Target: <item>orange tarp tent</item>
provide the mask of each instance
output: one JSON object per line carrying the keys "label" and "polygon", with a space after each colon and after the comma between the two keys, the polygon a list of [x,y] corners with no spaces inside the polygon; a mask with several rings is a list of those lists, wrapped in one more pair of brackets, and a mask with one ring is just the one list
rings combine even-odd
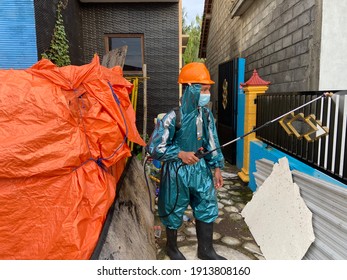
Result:
{"label": "orange tarp tent", "polygon": [[[107,212],[114,200],[116,183],[124,167],[121,163],[131,154],[125,140],[144,145],[135,125],[135,114],[129,99],[132,86],[123,76],[120,67],[108,69],[100,65],[99,59],[97,55],[89,65],[58,67],[44,59],[26,70],[0,70],[0,234],[0,259],[89,259],[97,243]],[[112,166],[116,166],[116,176],[111,175],[109,171]]]}

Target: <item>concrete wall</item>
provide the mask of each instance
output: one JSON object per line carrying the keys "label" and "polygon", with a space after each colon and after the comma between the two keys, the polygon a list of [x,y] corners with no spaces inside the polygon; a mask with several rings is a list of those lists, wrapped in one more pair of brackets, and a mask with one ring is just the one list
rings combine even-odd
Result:
{"label": "concrete wall", "polygon": [[321,0],[256,0],[242,15],[231,18],[230,11],[234,0],[213,0],[212,17],[207,47],[207,63],[212,72],[212,77],[217,80],[218,70],[218,64],[234,57],[244,57],[246,61],[246,70],[245,81],[251,77],[253,69],[257,69],[259,74],[264,79],[272,82],[268,92],[281,92],[318,90],[319,64],[320,43],[321,25]]}
{"label": "concrete wall", "polygon": [[347,63],[347,58],[346,54],[347,46],[347,38],[346,34],[347,26],[347,22],[345,19],[345,15],[347,8],[347,1],[335,0],[331,0],[327,1],[323,1],[323,13],[322,20],[323,18],[322,33],[322,41],[320,57],[320,73],[319,90],[345,90],[347,87],[347,83],[345,70]]}

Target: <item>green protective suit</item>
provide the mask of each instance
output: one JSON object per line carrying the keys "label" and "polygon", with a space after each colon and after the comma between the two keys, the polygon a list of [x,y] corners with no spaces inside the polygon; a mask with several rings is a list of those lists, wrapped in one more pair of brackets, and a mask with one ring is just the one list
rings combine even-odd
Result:
{"label": "green protective suit", "polygon": [[180,110],[181,128],[176,128],[176,112],[173,110],[166,114],[163,119],[158,122],[146,147],[146,151],[155,159],[163,162],[160,184],[158,203],[158,210],[162,223],[167,227],[171,229],[178,229],[181,225],[184,212],[190,203],[193,211],[194,217],[198,220],[208,223],[214,222],[218,215],[218,206],[211,168],[224,168],[224,157],[219,149],[206,156],[194,165],[184,165],[180,167],[183,163],[178,157],[179,151],[194,152],[202,147],[209,151],[219,147],[219,142],[213,115],[208,108],[198,106],[199,99],[200,95],[201,85],[195,84],[191,86],[187,86],[182,97],[182,103]]}

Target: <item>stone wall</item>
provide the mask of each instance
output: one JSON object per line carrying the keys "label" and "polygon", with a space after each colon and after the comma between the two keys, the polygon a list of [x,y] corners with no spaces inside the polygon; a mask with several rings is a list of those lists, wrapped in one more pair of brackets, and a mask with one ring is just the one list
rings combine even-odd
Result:
{"label": "stone wall", "polygon": [[219,0],[213,2],[212,17],[207,47],[207,63],[211,71],[213,79],[217,80],[219,64],[236,57],[244,57],[246,61],[246,70],[245,81],[251,77],[253,69],[257,69],[258,73],[264,79],[272,82],[268,92],[283,92],[317,90],[318,86],[321,22],[321,0],[257,0],[240,16],[232,17],[230,11],[234,0]]}

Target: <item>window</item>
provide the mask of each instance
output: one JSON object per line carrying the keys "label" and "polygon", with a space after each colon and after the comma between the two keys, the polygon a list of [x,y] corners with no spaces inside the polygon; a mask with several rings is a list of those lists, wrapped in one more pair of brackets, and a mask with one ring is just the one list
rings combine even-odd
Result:
{"label": "window", "polygon": [[128,46],[127,54],[125,60],[123,71],[126,73],[138,74],[142,73],[142,66],[144,62],[143,55],[143,34],[111,34],[105,36],[105,40],[106,52],[126,45]]}

